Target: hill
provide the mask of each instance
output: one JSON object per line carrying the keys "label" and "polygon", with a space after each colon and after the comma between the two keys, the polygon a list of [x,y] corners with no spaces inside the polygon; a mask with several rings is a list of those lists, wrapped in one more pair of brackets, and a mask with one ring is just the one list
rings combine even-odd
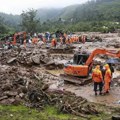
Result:
{"label": "hill", "polygon": [[51,20],[57,17],[60,13],[62,9],[48,8],[50,9],[38,9],[37,12],[37,18],[40,18],[41,22],[47,21],[48,19]]}
{"label": "hill", "polygon": [[96,21],[102,20],[106,20],[119,21],[120,19],[120,0],[95,0],[97,1],[93,0],[91,1],[81,5],[77,5],[69,6],[63,9],[62,10],[60,14],[57,16],[67,20],[72,19],[74,19],[76,21],[93,21],[98,20]]}
{"label": "hill", "polygon": [[[84,25],[81,23],[82,27],[83,27],[87,30],[88,29],[89,31],[88,26],[90,27],[89,28],[94,25],[98,25],[95,27],[99,27],[98,22],[102,25],[101,26],[105,25],[108,22],[119,22],[120,20],[120,0],[92,0],[88,2],[87,2],[84,4],[80,4],[68,6],[64,8],[58,9],[53,8],[49,9],[38,9],[37,11],[37,15],[36,17],[40,19],[41,23],[45,22],[45,20],[47,24],[46,25],[47,29],[52,26],[52,28],[56,28],[57,27],[59,28],[64,27],[64,24],[61,24],[60,21],[62,22],[66,22],[65,25],[68,25],[69,23],[69,29],[78,30],[80,30],[81,29],[75,29],[80,25],[79,23],[82,22],[84,22]],[[8,14],[2,13],[0,13],[0,17],[1,15],[4,19],[4,23],[9,26],[12,27],[13,27],[18,30],[20,28],[19,25],[21,21],[21,16],[17,15]],[[89,26],[88,23],[89,22],[95,22],[90,25],[92,26]],[[74,29],[73,29],[73,25],[77,27]],[[45,29],[43,30],[46,30],[44,26],[41,27]],[[105,24],[103,24],[103,20],[104,22],[105,20]],[[59,25],[58,23],[57,21],[59,21]],[[85,29],[82,29],[81,30],[83,30],[84,30]],[[96,21],[97,23],[95,23]],[[101,21],[102,23],[100,23]],[[49,26],[47,25],[49,24]],[[62,26],[59,26],[60,25]]]}

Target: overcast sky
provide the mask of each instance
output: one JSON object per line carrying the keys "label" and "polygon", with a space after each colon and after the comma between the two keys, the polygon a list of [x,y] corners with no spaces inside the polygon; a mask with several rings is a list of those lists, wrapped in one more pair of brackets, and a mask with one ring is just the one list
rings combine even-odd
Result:
{"label": "overcast sky", "polygon": [[0,12],[10,13],[15,14],[21,14],[23,10],[27,10],[29,8],[37,9],[40,8],[59,8],[67,6],[74,4],[80,4],[85,2],[89,0],[0,0]]}

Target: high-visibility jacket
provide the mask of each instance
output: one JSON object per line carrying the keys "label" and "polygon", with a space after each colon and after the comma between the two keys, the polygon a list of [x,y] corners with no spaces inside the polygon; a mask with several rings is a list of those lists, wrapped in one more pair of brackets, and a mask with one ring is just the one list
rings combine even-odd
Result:
{"label": "high-visibility jacket", "polygon": [[65,44],[69,44],[69,39],[67,38],[65,42],[67,43]]}
{"label": "high-visibility jacket", "polygon": [[106,70],[105,73],[104,80],[105,84],[104,85],[105,91],[108,91],[110,86],[109,85],[109,84],[111,80],[112,74],[111,76],[111,71],[109,67],[109,65],[105,65]]}
{"label": "high-visibility jacket", "polygon": [[93,70],[92,74],[92,78],[94,82],[102,82],[102,73],[98,67],[98,66]]}
{"label": "high-visibility jacket", "polygon": [[105,73],[104,80],[106,82],[110,82],[111,80],[111,70],[109,69],[107,69]]}
{"label": "high-visibility jacket", "polygon": [[70,45],[72,42],[72,38],[70,38]]}
{"label": "high-visibility jacket", "polygon": [[76,42],[79,42],[79,39],[77,35],[76,38]]}
{"label": "high-visibility jacket", "polygon": [[63,44],[63,39],[64,38],[60,37],[60,43]]}
{"label": "high-visibility jacket", "polygon": [[57,43],[55,39],[52,39],[51,43],[52,47],[56,46]]}

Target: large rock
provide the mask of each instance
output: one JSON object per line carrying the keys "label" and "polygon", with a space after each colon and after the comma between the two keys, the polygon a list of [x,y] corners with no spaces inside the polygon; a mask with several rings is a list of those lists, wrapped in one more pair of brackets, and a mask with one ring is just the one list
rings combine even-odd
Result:
{"label": "large rock", "polygon": [[7,61],[8,64],[13,63],[16,61],[16,58],[12,58]]}
{"label": "large rock", "polygon": [[52,63],[52,61],[50,62],[45,65],[46,69],[50,69],[48,70],[55,69],[59,69],[57,68],[62,69],[64,66],[64,64],[53,61]]}
{"label": "large rock", "polygon": [[9,97],[15,96],[18,95],[18,92],[10,91],[5,91],[4,94]]}
{"label": "large rock", "polygon": [[31,57],[32,61],[36,64],[40,64],[40,56],[39,55],[35,55]]}

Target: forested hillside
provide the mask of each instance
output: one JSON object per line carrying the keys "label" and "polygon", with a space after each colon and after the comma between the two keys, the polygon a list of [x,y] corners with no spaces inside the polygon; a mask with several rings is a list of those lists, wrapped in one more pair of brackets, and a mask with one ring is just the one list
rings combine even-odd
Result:
{"label": "forested hillside", "polygon": [[[99,31],[103,30],[102,27],[105,26],[105,29],[113,29],[118,28],[120,27],[119,23],[120,19],[120,0],[93,0],[81,5],[79,5],[81,4],[69,6],[62,9],[38,9],[37,11],[36,18],[40,20],[41,24],[39,28],[40,31],[52,31],[58,29],[63,29],[67,31]],[[21,16],[17,15],[10,15],[2,13],[0,13],[0,15],[3,19],[4,17],[4,24],[11,27],[15,28],[15,30],[20,30]],[[107,27],[111,27],[112,28],[107,28]]]}

